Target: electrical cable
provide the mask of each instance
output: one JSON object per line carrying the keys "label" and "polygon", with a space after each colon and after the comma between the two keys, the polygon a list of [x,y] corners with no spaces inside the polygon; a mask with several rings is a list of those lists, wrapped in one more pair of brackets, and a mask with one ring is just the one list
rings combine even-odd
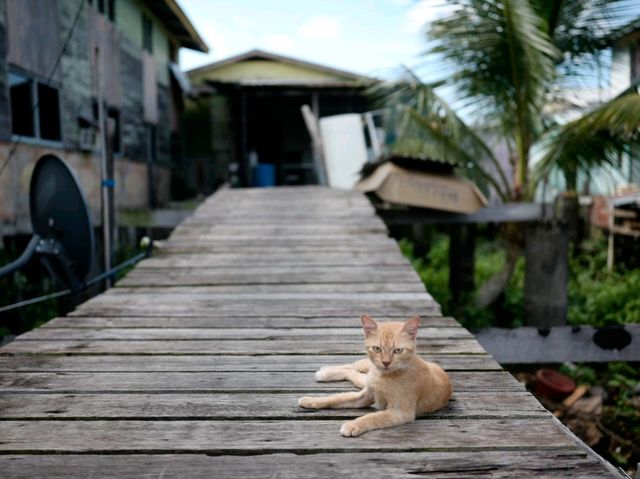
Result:
{"label": "electrical cable", "polygon": [[94,277],[85,283],[80,290],[74,292],[70,289],[67,289],[15,303],[5,306],[0,307],[0,313],[11,311],[17,309],[34,304],[68,295],[74,293],[78,293],[85,290],[111,276],[130,265],[135,264],[145,258],[150,256],[151,250],[140,253],[108,271]]}

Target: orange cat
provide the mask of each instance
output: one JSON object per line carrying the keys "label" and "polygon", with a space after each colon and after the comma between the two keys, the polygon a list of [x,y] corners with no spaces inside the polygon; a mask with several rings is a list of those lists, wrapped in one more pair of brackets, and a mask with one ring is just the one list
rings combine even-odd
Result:
{"label": "orange cat", "polygon": [[378,323],[368,316],[364,314],[361,319],[365,335],[365,343],[369,359],[363,359],[347,365],[322,367],[316,374],[316,380],[323,382],[348,380],[361,390],[357,392],[347,392],[325,397],[301,397],[298,402],[299,406],[312,409],[333,408],[360,408],[372,405],[380,411],[370,413],[343,424],[340,431],[343,436],[358,436],[367,431],[395,426],[413,421],[417,416],[438,410],[446,406],[452,393],[452,389],[448,376],[439,365],[425,361],[415,354],[416,340],[420,319],[417,315],[404,322]]}

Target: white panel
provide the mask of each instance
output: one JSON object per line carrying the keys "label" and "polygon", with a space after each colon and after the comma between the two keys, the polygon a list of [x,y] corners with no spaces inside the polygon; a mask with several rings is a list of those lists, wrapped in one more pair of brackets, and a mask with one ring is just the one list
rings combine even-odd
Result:
{"label": "white panel", "polygon": [[320,128],[325,158],[329,186],[339,188],[352,189],[360,177],[359,172],[367,160],[367,152],[361,114],[343,114],[320,119]]}

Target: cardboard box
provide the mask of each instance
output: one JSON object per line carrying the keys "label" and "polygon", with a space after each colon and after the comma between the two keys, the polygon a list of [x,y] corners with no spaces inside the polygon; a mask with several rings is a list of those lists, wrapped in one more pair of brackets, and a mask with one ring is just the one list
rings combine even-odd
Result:
{"label": "cardboard box", "polygon": [[435,174],[405,169],[390,162],[386,162],[377,167],[373,173],[358,182],[355,187],[358,191],[375,193],[383,200],[396,204],[434,209],[458,213],[472,213],[487,205],[487,199],[472,182],[452,174]]}

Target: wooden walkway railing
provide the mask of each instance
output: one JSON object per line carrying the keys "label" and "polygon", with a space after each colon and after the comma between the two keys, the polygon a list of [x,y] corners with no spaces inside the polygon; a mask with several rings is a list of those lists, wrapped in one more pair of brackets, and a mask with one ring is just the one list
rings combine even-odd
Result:
{"label": "wooden walkway railing", "polygon": [[[237,477],[413,477],[430,474],[435,477],[600,477],[614,473],[576,442],[455,320],[443,316],[365,198],[357,193],[310,187],[219,191],[178,228],[156,256],[143,262],[113,289],[85,303],[68,317],[55,319],[0,349],[0,477]],[[424,318],[418,348],[426,358],[441,363],[451,376],[456,391],[448,408],[407,425],[346,439],[339,435],[340,424],[363,411],[310,411],[297,408],[298,396],[349,389],[348,383],[315,383],[313,372],[321,366],[352,361],[364,347],[358,317],[365,312],[380,320],[403,319],[416,312]]]}

